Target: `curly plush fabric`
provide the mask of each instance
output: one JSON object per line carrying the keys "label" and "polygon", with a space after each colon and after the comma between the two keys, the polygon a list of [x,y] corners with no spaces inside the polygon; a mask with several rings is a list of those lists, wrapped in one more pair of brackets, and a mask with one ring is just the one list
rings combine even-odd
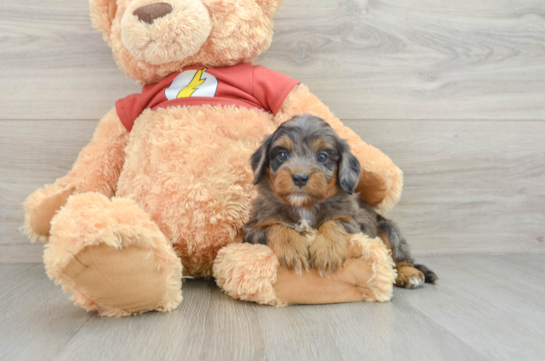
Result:
{"label": "curly plush fabric", "polygon": [[288,304],[277,299],[274,288],[277,278],[276,272],[279,265],[279,260],[269,247],[262,245],[240,244],[235,244],[224,248],[219,252],[214,265],[214,276],[219,287],[233,298],[265,304],[279,306],[284,306]]}

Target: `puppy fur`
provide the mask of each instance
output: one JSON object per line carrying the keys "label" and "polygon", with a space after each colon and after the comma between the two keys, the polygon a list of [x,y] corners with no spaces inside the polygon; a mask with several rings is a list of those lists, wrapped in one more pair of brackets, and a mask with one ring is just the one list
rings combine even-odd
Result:
{"label": "puppy fur", "polygon": [[392,250],[392,256],[398,270],[397,286],[411,288],[421,285],[424,281],[432,283],[438,278],[432,271],[423,265],[414,266],[407,242],[393,222],[376,213],[374,209],[353,194],[357,186],[361,169],[358,161],[345,141],[339,137],[325,121],[315,116],[298,116],[281,125],[274,134],[267,137],[250,159],[259,193],[252,206],[252,219],[245,227],[244,242],[265,244],[273,249],[282,265],[300,272],[311,267],[317,268],[321,274],[327,275],[342,267],[351,254],[351,235],[361,232],[372,238],[380,236]]}

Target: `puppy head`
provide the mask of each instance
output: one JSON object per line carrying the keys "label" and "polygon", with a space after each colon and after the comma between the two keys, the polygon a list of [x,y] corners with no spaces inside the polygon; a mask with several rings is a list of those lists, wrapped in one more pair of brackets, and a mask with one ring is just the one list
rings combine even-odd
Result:
{"label": "puppy head", "polygon": [[360,164],[345,141],[341,139],[325,121],[319,118],[311,116],[296,117],[280,126],[275,133],[267,137],[260,148],[255,152],[251,159],[252,167],[254,171],[254,185],[267,181],[275,194],[285,203],[295,207],[310,207],[342,190],[350,194],[354,192],[358,183],[360,171]]}

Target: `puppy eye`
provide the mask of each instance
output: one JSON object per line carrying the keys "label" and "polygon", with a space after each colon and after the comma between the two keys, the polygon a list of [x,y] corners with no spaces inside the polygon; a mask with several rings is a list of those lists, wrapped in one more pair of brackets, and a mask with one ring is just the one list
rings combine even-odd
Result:
{"label": "puppy eye", "polygon": [[277,158],[281,161],[285,161],[289,159],[289,153],[286,151],[281,151],[277,156]]}
{"label": "puppy eye", "polygon": [[325,153],[319,153],[316,158],[318,162],[323,163],[327,161],[328,159],[328,155]]}

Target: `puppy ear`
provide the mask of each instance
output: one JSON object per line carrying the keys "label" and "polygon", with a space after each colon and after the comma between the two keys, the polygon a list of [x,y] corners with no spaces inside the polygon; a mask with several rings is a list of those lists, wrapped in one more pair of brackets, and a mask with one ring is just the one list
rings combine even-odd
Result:
{"label": "puppy ear", "polygon": [[90,5],[91,17],[93,26],[97,29],[102,33],[105,40],[110,44],[110,38],[112,22],[115,16],[117,9],[117,4],[116,0],[90,0]]}
{"label": "puppy ear", "polygon": [[270,147],[272,143],[272,135],[268,135],[262,143],[259,149],[252,155],[251,160],[251,165],[254,172],[254,185],[258,184],[266,173],[266,170],[269,165],[269,155]]}
{"label": "puppy ear", "polygon": [[350,148],[344,141],[341,147],[341,157],[339,161],[339,166],[338,177],[341,188],[349,194],[353,194],[358,184],[361,170],[360,164],[357,158],[351,153]]}

